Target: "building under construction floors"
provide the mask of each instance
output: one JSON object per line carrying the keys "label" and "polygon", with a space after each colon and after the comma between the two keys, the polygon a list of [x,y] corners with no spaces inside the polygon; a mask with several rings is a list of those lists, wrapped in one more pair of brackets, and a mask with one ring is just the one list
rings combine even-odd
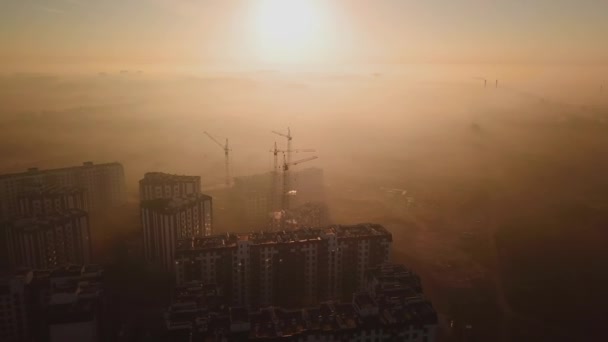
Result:
{"label": "building under construction floors", "polygon": [[[325,200],[323,170],[318,168],[311,168],[291,173],[292,187],[290,198],[290,210],[282,210],[281,193],[273,184],[276,179],[272,172],[234,178],[234,186],[207,192],[214,198],[215,205],[215,225],[218,231],[234,231],[235,227],[242,227],[243,231],[283,229],[304,226],[308,227],[326,225],[330,223],[327,209],[324,204]],[[280,215],[274,215],[277,211]]]}

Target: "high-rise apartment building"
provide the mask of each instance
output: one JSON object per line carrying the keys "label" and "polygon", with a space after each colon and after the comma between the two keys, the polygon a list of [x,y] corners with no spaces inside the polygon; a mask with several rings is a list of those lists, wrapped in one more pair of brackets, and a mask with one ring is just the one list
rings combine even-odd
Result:
{"label": "high-rise apartment building", "polygon": [[97,287],[83,289],[79,287],[77,291],[72,293],[57,293],[52,295],[47,310],[47,320],[49,332],[49,342],[77,341],[88,342],[95,342],[100,341],[99,303],[100,291]]}
{"label": "high-rise apartment building", "polygon": [[264,232],[245,234],[228,234],[180,240],[175,251],[175,270],[177,284],[193,281],[200,281],[210,284],[218,284],[232,300],[233,304],[253,306],[277,305],[292,307],[315,304],[322,300],[350,298],[352,293],[363,288],[365,284],[365,271],[370,268],[389,261],[392,236],[385,228],[376,224],[361,224],[349,226],[332,226],[324,228],[309,228],[290,231]]}
{"label": "high-rise apartment building", "polygon": [[143,228],[144,254],[148,261],[156,263],[167,270],[172,270],[174,265],[175,251],[178,240],[191,238],[209,236],[212,231],[212,198],[206,195],[198,193],[183,197],[154,199],[141,202],[141,219]]}
{"label": "high-rise apartment building", "polygon": [[30,217],[50,214],[63,211],[70,209],[79,209],[84,211],[88,211],[88,199],[83,188],[51,185],[37,188],[24,192],[18,196],[19,216],[24,217]]}
{"label": "high-rise apartment building", "polygon": [[149,172],[144,175],[144,178],[139,181],[139,186],[140,200],[144,201],[149,200],[167,198],[177,198],[200,193],[201,189],[201,180],[199,176],[194,176],[176,175],[157,172]]}
{"label": "high-rise apartment building", "polygon": [[86,264],[90,262],[91,256],[91,250],[90,231],[88,214],[82,210],[74,209],[69,209],[64,211],[35,217],[18,219],[8,222],[4,228],[6,238],[9,261],[11,267],[49,268],[68,263]]}
{"label": "high-rise apartment building", "polygon": [[96,213],[120,204],[124,203],[126,199],[126,192],[123,166],[119,163],[97,164],[86,162],[81,166],[44,170],[40,170],[36,168],[31,168],[27,172],[2,175],[0,177],[0,220],[10,219],[19,215],[19,197],[23,194],[37,188],[49,186],[68,187],[78,187],[84,189],[89,213]]}

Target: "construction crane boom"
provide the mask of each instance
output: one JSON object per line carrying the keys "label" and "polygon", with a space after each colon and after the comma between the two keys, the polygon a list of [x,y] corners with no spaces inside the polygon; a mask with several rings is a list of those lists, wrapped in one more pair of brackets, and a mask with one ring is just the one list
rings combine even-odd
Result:
{"label": "construction crane boom", "polygon": [[290,166],[294,166],[302,163],[314,160],[318,158],[317,156],[313,156],[305,158],[292,162],[288,162],[285,158],[285,152],[283,155],[284,159],[283,166],[282,171],[283,169],[283,180],[282,203],[282,210],[287,212],[290,208],[290,203],[289,198],[291,190],[290,188],[291,186],[289,171],[290,170]]}
{"label": "construction crane boom", "polygon": [[229,141],[227,137],[224,144],[220,143],[220,142],[207,132],[205,130],[204,134],[206,135],[219,146],[224,150],[225,158],[225,182],[226,186],[229,186],[231,181],[230,170],[230,157],[229,155],[231,150],[229,146]]}
{"label": "construction crane boom", "polygon": [[225,149],[225,145],[224,145],[221,143],[207,132],[205,130],[204,134],[205,134],[213,141],[219,146],[223,149]]}
{"label": "construction crane boom", "polygon": [[273,130],[272,133],[273,133],[286,138],[287,140],[287,150],[286,148],[287,156],[287,161],[288,163],[291,162],[291,149],[292,151],[291,145],[293,138],[293,137],[291,134],[290,128],[288,126],[287,130],[287,134],[286,134],[276,131]]}
{"label": "construction crane boom", "polygon": [[[278,149],[276,141],[274,144],[274,149],[270,150],[269,152],[273,153],[273,160],[274,160],[272,176],[273,177],[271,185],[270,192],[271,206],[273,211],[280,210],[277,206],[279,203],[278,193],[277,192],[280,186],[279,183],[279,179],[278,175],[279,169],[278,158],[278,154],[281,153],[285,154],[289,150],[282,150]],[[288,152],[293,152],[297,153],[302,152],[316,152],[316,149],[296,149]]]}
{"label": "construction crane boom", "polygon": [[[316,152],[316,150],[314,149],[294,149],[296,150],[291,150],[288,152],[293,152],[297,153],[302,152]],[[277,154],[280,152],[284,153],[289,151],[287,150],[283,150],[277,149],[276,143],[275,141],[275,145],[274,149],[269,151],[274,153]]]}
{"label": "construction crane boom", "polygon": [[302,159],[289,163],[285,163],[284,166],[285,167],[289,168],[289,166],[294,166],[299,164],[302,163],[313,160],[318,159],[318,156],[313,156],[306,158]]}
{"label": "construction crane boom", "polygon": [[293,138],[288,134],[290,133],[286,134],[276,131],[272,130],[272,134],[273,133],[283,137],[288,138],[290,140]]}

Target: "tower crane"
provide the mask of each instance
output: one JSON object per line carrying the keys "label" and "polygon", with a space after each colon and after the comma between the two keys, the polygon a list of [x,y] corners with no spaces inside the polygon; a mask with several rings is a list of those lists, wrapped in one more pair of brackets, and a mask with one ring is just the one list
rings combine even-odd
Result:
{"label": "tower crane", "polygon": [[229,141],[227,137],[225,140],[225,144],[220,143],[220,142],[207,132],[205,130],[204,134],[206,135],[219,146],[224,150],[225,158],[225,182],[226,186],[229,186],[231,182],[230,169],[230,164],[229,155],[231,150],[229,147]]}
{"label": "tower crane", "polygon": [[285,211],[289,210],[289,197],[291,194],[292,190],[290,190],[290,179],[289,174],[290,166],[294,166],[302,163],[318,159],[318,156],[313,156],[302,159],[292,162],[288,162],[285,157],[285,152],[283,155],[284,160],[282,168],[283,174],[283,180],[282,203],[282,209]]}
{"label": "tower crane", "polygon": [[[274,144],[274,148],[268,152],[273,152],[274,161],[274,165],[273,166],[275,171],[278,171],[279,166],[278,165],[278,154],[281,153],[288,153],[293,152],[297,153],[304,152],[316,152],[316,150],[314,149],[298,149],[292,150],[286,149],[288,150],[282,150],[278,149],[276,141]],[[289,163],[289,158],[288,161]]]}
{"label": "tower crane", "polygon": [[282,150],[278,149],[276,141],[274,144],[274,149],[269,151],[273,153],[274,162],[273,169],[273,177],[271,187],[271,193],[270,198],[272,203],[271,204],[272,210],[276,210],[277,199],[278,179],[279,166],[278,163],[278,153],[284,153],[282,154],[293,152],[297,153],[302,152],[316,152],[316,149],[308,149]]}
{"label": "tower crane", "polygon": [[290,163],[291,161],[291,142],[293,138],[293,137],[291,134],[289,126],[287,129],[287,134],[286,134],[276,131],[273,130],[272,133],[273,133],[286,138],[287,140],[287,150],[286,148],[287,156],[287,163]]}

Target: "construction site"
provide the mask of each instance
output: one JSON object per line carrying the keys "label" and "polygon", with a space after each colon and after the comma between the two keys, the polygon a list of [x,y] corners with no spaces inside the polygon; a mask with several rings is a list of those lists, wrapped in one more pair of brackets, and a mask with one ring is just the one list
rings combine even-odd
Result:
{"label": "construction site", "polygon": [[270,131],[285,140],[285,145],[275,142],[273,148],[267,151],[272,155],[273,161],[272,170],[262,173],[235,177],[232,173],[232,150],[228,138],[220,139],[207,132],[203,133],[224,152],[224,183],[208,187],[203,187],[203,191],[214,198],[214,225],[218,231],[234,231],[234,229],[246,231],[269,230],[270,231],[322,226],[330,223],[329,211],[325,202],[324,177],[322,168],[309,167],[305,168],[299,166],[320,158],[316,155],[311,155],[317,150],[309,148],[294,148],[292,131],[288,127],[286,132]]}

